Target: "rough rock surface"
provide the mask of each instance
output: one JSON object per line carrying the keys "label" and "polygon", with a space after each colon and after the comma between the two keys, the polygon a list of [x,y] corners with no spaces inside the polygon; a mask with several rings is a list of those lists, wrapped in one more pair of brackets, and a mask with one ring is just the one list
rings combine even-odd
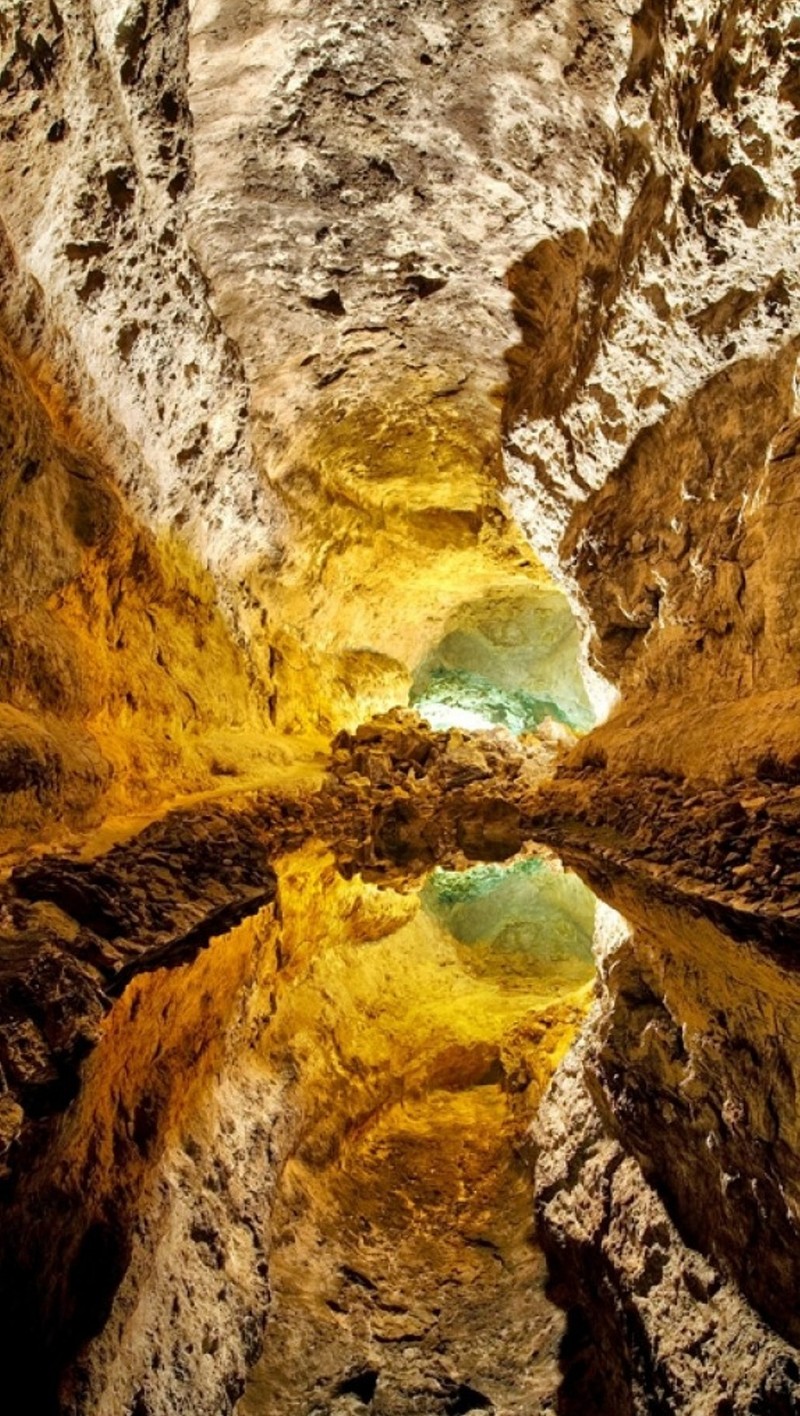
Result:
{"label": "rough rock surface", "polygon": [[[83,826],[88,816],[211,785],[220,772],[242,772],[242,737],[247,734],[251,760],[265,755],[252,738],[271,729],[269,674],[243,653],[233,586],[246,551],[274,560],[279,516],[253,472],[246,436],[247,391],[236,352],[208,308],[204,280],[183,236],[182,196],[190,180],[190,120],[185,98],[186,18],[180,6],[165,6],[164,14],[80,0],[58,6],[36,1],[0,15],[0,378],[3,545],[0,560],[1,826],[39,828],[54,816]],[[202,660],[206,654],[217,666],[213,693]]]}
{"label": "rough rock surface", "polygon": [[631,1416],[682,1411],[704,1416],[714,1413],[789,1413],[798,1410],[800,1379],[795,1347],[779,1340],[701,1252],[684,1244],[655,1188],[645,1183],[637,1163],[600,1123],[596,1099],[587,1089],[584,1068],[594,1035],[589,1029],[561,1069],[542,1106],[533,1130],[539,1158],[536,1169],[538,1218],[554,1280],[552,1294],[570,1311],[570,1327],[565,1344],[566,1378],[560,1397],[563,1410]]}
{"label": "rough rock surface", "polygon": [[[289,516],[288,552],[275,602],[284,637],[277,645],[295,695],[313,696],[322,675],[330,698],[345,681],[374,680],[374,708],[392,704],[379,678],[414,669],[433,646],[448,615],[466,600],[541,585],[540,574],[498,499],[501,465],[499,402],[505,377],[504,352],[515,338],[505,274],[526,250],[593,202],[604,153],[606,115],[629,51],[628,5],[540,6],[509,0],[384,6],[375,0],[334,0],[322,13],[311,3],[242,8],[230,0],[204,0],[191,14],[189,97],[194,117],[196,181],[188,202],[191,239],[209,279],[215,310],[241,350],[253,397],[254,447]],[[296,641],[319,663],[316,681],[305,676]]]}
{"label": "rough rock surface", "polygon": [[[618,659],[655,623],[675,627],[671,645],[690,638],[692,605],[703,622],[714,599],[734,608],[736,545],[719,539],[737,524],[743,482],[760,483],[764,449],[791,411],[790,372],[798,319],[794,243],[797,35],[791,6],[779,3],[663,4],[650,0],[630,8],[630,41],[607,124],[593,211],[526,254],[513,277],[523,346],[512,367],[507,466],[516,507],[535,546],[544,543],[558,559],[578,547],[587,597],[607,647],[599,662],[618,673]],[[599,43],[598,18],[587,13],[584,32]],[[619,512],[612,535],[620,550],[606,543],[614,505]]]}
{"label": "rough rock surface", "polygon": [[70,428],[104,449],[120,483],[153,529],[182,525],[190,549],[203,564],[239,563],[247,549],[262,556],[275,549],[269,505],[249,463],[246,435],[247,392],[237,354],[209,309],[203,276],[185,241],[184,199],[192,178],[191,123],[187,100],[187,13],[184,5],[95,4],[92,0],[70,0],[58,6],[34,0],[5,16],[2,29],[4,290],[10,337],[35,369],[44,393]]}
{"label": "rough rock surface", "polygon": [[[540,1218],[573,1328],[566,1386],[605,1363],[605,1411],[723,1415],[797,1410],[799,1143],[796,1125],[797,735],[797,161],[800,31],[791,0],[434,0],[247,3],[175,0],[22,0],[0,12],[0,828],[31,833],[201,788],[289,753],[268,738],[282,729],[350,727],[405,697],[415,671],[488,603],[545,593],[544,562],[594,633],[583,682],[596,704],[614,681],[623,704],[544,789],[534,778],[562,761],[560,749],[380,724],[341,741],[320,813],[340,812],[333,840],[341,861],[391,880],[442,863],[503,858],[530,840],[558,852],[634,925],[602,976],[596,1019],[554,1087],[540,1126]],[[0,1133],[8,1140],[9,1351],[52,1402],[56,1367],[73,1410],[172,1416],[190,1386],[217,1416],[239,1395],[267,1298],[268,1215],[277,1171],[307,1120],[307,1158],[321,1165],[341,1142],[348,1106],[362,1122],[391,1098],[392,1064],[334,1004],[349,993],[322,932],[338,940],[355,979],[362,956],[333,916],[337,899],[364,950],[410,926],[409,898],[297,866],[315,907],[281,934],[263,893],[272,891],[269,808],[220,807],[99,863],[26,863],[3,893]],[[467,1008],[434,1031],[435,1074],[474,1079],[502,1061],[498,1041],[466,1035]],[[178,1363],[168,1304],[181,1283],[183,1355]],[[438,1393],[458,1411],[470,1397],[459,1388]],[[402,1060],[411,1069],[419,1037],[411,1029]]]}

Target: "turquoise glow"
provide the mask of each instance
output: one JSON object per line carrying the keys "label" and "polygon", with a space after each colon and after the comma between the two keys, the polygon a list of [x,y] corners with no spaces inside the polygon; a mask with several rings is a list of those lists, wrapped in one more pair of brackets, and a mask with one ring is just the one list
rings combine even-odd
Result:
{"label": "turquoise glow", "polygon": [[433,871],[420,894],[423,908],[464,947],[464,963],[481,972],[500,972],[512,981],[535,978],[574,987],[590,979],[594,971],[592,947],[596,898],[577,877],[537,858],[526,858],[507,865],[482,865],[465,872]]}
{"label": "turquoise glow", "polygon": [[581,732],[592,727],[595,719],[580,669],[581,649],[579,631],[565,596],[554,587],[534,587],[525,591],[507,592],[465,603],[452,614],[439,641],[416,669],[409,702],[438,729],[454,726],[481,728],[502,725],[517,734],[536,729],[547,717]]}
{"label": "turquoise glow", "polygon": [[589,708],[583,711],[573,707],[572,717],[550,697],[536,695],[523,689],[505,690],[479,675],[466,670],[438,668],[431,671],[411,689],[410,702],[424,718],[428,718],[434,728],[461,725],[454,715],[460,710],[473,714],[480,720],[475,726],[503,725],[516,735],[535,729],[547,716],[578,730],[586,730],[591,726],[592,718]]}

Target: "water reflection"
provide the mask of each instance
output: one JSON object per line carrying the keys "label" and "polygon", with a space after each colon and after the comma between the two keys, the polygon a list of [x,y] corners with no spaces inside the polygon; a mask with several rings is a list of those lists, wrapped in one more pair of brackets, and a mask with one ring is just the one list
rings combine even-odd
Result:
{"label": "water reflection", "polygon": [[433,870],[420,895],[423,909],[465,947],[458,951],[463,965],[470,973],[491,974],[518,986],[529,986],[533,980],[557,993],[588,981],[593,973],[592,941],[595,918],[595,897],[577,877],[551,861],[536,857],[520,859],[507,865],[487,864],[462,872]]}
{"label": "water reflection", "polygon": [[435,869],[417,889],[397,889],[341,874],[320,842],[309,842],[277,863],[281,909],[281,980],[263,1045],[270,1072],[289,1069],[301,1129],[280,1179],[272,1215],[271,1305],[264,1348],[238,1409],[241,1416],[349,1415],[367,1404],[377,1416],[447,1416],[456,1411],[492,1409],[514,1416],[554,1409],[563,1318],[547,1297],[544,1258],[531,1239],[533,1184],[519,1146],[544,1089],[573,1037],[588,1004],[595,899],[577,879],[549,861],[531,858],[454,873]]}

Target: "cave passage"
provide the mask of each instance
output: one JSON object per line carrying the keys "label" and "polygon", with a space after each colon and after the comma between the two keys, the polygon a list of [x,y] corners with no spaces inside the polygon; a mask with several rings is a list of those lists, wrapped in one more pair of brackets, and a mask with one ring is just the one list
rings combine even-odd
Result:
{"label": "cave passage", "polygon": [[[546,1296],[546,1261],[534,1238],[534,1189],[526,1138],[543,1094],[586,1015],[593,986],[594,896],[552,853],[531,845],[522,807],[592,718],[580,671],[579,634],[566,600],[538,571],[534,587],[486,594],[451,611],[417,681],[449,708],[480,702],[488,727],[430,726],[413,708],[390,709],[336,734],[325,763],[274,774],[256,791],[215,792],[131,832],[108,820],[58,853],[21,862],[7,884],[10,948],[20,933],[38,949],[10,984],[25,1001],[9,1070],[19,1090],[5,1112],[17,1128],[27,1107],[41,1126],[42,1156],[18,1202],[29,1237],[20,1255],[7,1229],[2,1282],[25,1289],[14,1348],[42,1331],[47,1355],[40,1365],[43,1416],[119,1416],[135,1383],[135,1416],[172,1416],[190,1392],[212,1416],[227,1402],[243,1416],[341,1416],[369,1405],[377,1416],[450,1416],[482,1409],[510,1415],[557,1410],[565,1314]],[[58,999],[42,1014],[42,979],[57,966],[69,976],[68,1028]],[[41,1026],[54,1060],[30,1051]]]}
{"label": "cave passage", "polygon": [[489,593],[461,605],[449,615],[439,640],[416,668],[408,702],[438,730],[458,726],[480,730],[499,724],[517,734],[534,731],[547,717],[576,731],[587,731],[596,720],[580,671],[580,633],[566,597],[554,584]]}
{"label": "cave passage", "polygon": [[[291,959],[305,928],[319,939],[306,968],[288,969],[271,1026],[273,1065],[295,1073],[302,1134],[282,1173],[274,1201],[265,1346],[237,1409],[240,1416],[342,1416],[368,1408],[380,1416],[452,1416],[482,1409],[510,1415],[557,1410],[564,1317],[546,1295],[546,1263],[533,1235],[534,1195],[524,1139],[541,1096],[587,1010],[594,974],[595,899],[589,889],[556,860],[505,838],[478,844],[471,868],[425,868],[426,851],[418,858],[413,820],[460,784],[502,793],[491,753],[510,753],[509,772],[535,782],[596,718],[580,671],[580,632],[566,598],[540,571],[535,584],[489,589],[452,609],[412,680],[410,707],[379,717],[337,737],[335,774],[350,797],[336,803],[333,815],[349,820],[354,848],[344,879],[333,873],[322,842],[309,843],[278,866],[284,948]],[[410,829],[388,881],[382,874],[379,816],[406,789]],[[450,806],[459,832],[482,807],[465,800]],[[378,857],[365,872],[364,843],[375,830]]]}
{"label": "cave passage", "polygon": [[794,0],[0,0],[0,826],[0,1368],[6,1416],[468,1416],[800,1416],[800,263],[800,17]]}

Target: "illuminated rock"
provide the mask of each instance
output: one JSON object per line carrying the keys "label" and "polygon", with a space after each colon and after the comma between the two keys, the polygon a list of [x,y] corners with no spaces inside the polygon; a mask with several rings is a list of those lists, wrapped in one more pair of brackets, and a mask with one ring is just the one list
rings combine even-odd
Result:
{"label": "illuminated rock", "polygon": [[[223,1416],[242,1394],[264,1331],[273,1212],[285,1245],[279,1327],[308,1276],[302,1341],[328,1334],[307,1373],[332,1410],[458,1412],[526,1402],[586,1416],[749,1416],[798,1410],[798,1087],[794,961],[800,917],[798,822],[797,232],[798,20],[790,0],[612,0],[388,5],[366,0],[250,6],[230,0],[22,0],[0,18],[0,840],[11,872],[0,893],[0,1143],[3,1149],[4,1390],[17,1409],[84,1416]],[[456,1147],[476,1206],[437,1270],[487,1276],[467,1242],[500,1232],[509,1267],[485,1349],[461,1281],[463,1332],[435,1313],[431,1287],[413,1314],[394,1263],[361,1285],[346,1250],[319,1243],[352,1207],[388,1223],[372,1262],[402,1249],[415,1275],[457,1202]],[[552,1078],[535,1130],[538,1223],[567,1326],[561,1390],[553,1387],[560,1318],[542,1294],[543,1271],[519,1239],[529,1179],[511,1156]],[[590,902],[552,853],[631,923],[630,934],[595,907],[596,1008],[562,1067],[584,1013]],[[449,1341],[452,1363],[380,1361],[376,1343]],[[429,1217],[402,1230],[403,1204],[379,1188],[383,1156]],[[447,1202],[440,1213],[419,1159],[438,1134]],[[279,1361],[246,1392],[291,1401]],[[443,890],[429,871],[483,870]],[[519,1369],[539,1321],[541,1366]],[[319,751],[332,739],[331,772],[319,795]],[[170,801],[203,800],[141,830]]]}
{"label": "illuminated rock", "polygon": [[[518,733],[534,730],[548,717],[576,728],[588,729],[596,720],[580,670],[580,638],[576,621],[565,596],[553,588],[536,592],[488,595],[484,601],[467,602],[450,616],[441,640],[428,654],[414,675],[409,701],[436,729],[457,726],[482,728],[497,722]],[[475,716],[469,722],[463,718],[464,711]]]}

